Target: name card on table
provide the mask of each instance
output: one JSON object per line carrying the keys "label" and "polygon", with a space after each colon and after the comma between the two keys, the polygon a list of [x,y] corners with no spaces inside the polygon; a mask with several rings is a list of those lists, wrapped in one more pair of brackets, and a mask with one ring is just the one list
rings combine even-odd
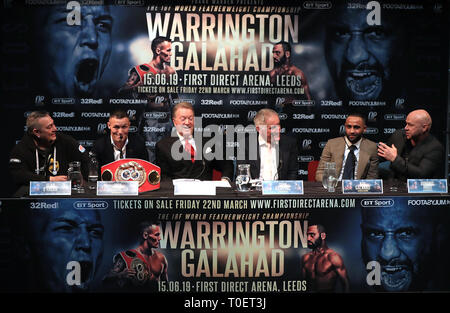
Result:
{"label": "name card on table", "polygon": [[31,181],[30,184],[29,195],[32,196],[59,195],[57,196],[71,195],[71,182],[69,181],[49,182],[51,181]]}
{"label": "name card on table", "polygon": [[177,179],[173,180],[174,190],[174,195],[209,195],[216,196],[216,185],[209,181],[203,181],[191,179]]}
{"label": "name card on table", "polygon": [[446,179],[408,179],[407,182],[408,189],[408,193],[446,193],[448,192],[448,188],[447,181]]}
{"label": "name card on table", "polygon": [[279,181],[262,181],[262,195],[278,195],[291,194],[302,195],[304,194],[303,181],[301,180],[288,180],[284,181],[283,180]]}
{"label": "name card on table", "polygon": [[97,196],[134,196],[139,194],[138,188],[139,188],[139,181],[97,181]]}
{"label": "name card on table", "polygon": [[381,179],[376,179],[374,180],[342,180],[342,190],[343,194],[383,194],[383,183]]}

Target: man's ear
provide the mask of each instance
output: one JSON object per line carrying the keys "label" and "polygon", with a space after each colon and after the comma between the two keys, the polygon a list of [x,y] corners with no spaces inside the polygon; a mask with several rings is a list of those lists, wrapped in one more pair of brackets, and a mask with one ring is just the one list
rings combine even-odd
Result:
{"label": "man's ear", "polygon": [[148,237],[148,232],[144,232],[143,234],[143,238],[146,240]]}
{"label": "man's ear", "polygon": [[32,131],[33,135],[39,138],[40,138],[39,133],[40,133],[38,129],[34,128]]}
{"label": "man's ear", "polygon": [[289,51],[285,51],[285,54],[286,58],[290,58],[291,56],[291,52]]}
{"label": "man's ear", "polygon": [[112,130],[111,129],[111,125],[109,121],[108,120],[107,125],[108,129]]}
{"label": "man's ear", "polygon": [[326,233],[321,233],[320,235],[322,240],[326,239]]}

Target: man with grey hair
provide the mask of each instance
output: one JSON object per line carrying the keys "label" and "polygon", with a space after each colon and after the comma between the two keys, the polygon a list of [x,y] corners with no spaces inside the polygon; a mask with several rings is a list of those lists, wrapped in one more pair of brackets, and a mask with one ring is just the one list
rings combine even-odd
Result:
{"label": "man with grey hair", "polygon": [[26,124],[27,130],[20,142],[14,147],[10,155],[9,166],[12,178],[17,187],[24,186],[28,186],[30,181],[63,181],[67,180],[67,171],[69,167],[69,163],[73,161],[80,161],[83,176],[87,179],[88,167],[88,158],[84,147],[79,144],[76,140],[69,136],[58,132],[53,120],[48,112],[42,111],[33,111],[27,118]]}
{"label": "man with grey hair", "polygon": [[[193,105],[187,102],[180,102],[174,106],[172,114],[172,120],[174,125],[174,129],[171,136],[167,136],[161,139],[156,145],[156,163],[161,169],[162,179],[171,179],[190,178],[204,180],[212,180],[213,173],[213,169],[222,173],[222,180],[230,180],[233,176],[233,167],[232,162],[228,160],[222,155],[216,157],[216,150],[220,151],[217,146],[224,144],[221,140],[217,141],[214,137],[207,142],[214,141],[213,147],[203,147],[204,141],[199,132],[194,133],[194,126],[195,118]],[[202,128],[201,124],[196,127]]]}
{"label": "man with grey hair", "polygon": [[432,120],[429,114],[426,110],[420,109],[412,111],[407,115],[405,128],[395,131],[386,144],[380,142],[378,148],[378,156],[384,160],[390,162],[390,169],[389,178],[394,178],[400,180],[405,180],[408,178],[444,178],[444,149],[442,145],[430,132]]}
{"label": "man with grey hair", "polygon": [[[294,180],[298,179],[298,165],[297,158],[298,156],[297,143],[295,139],[286,135],[281,135],[280,120],[277,113],[273,109],[264,108],[257,112],[254,118],[254,122],[258,136],[256,141],[248,140],[245,146],[245,157],[237,156],[237,164],[250,164],[250,170],[252,178],[266,180]],[[256,155],[252,155],[251,151],[254,150],[256,144]]]}

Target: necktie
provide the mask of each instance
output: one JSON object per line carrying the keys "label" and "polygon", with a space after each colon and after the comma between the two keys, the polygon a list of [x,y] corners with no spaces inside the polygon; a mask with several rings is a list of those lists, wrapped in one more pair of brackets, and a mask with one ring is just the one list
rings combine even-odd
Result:
{"label": "necktie", "polygon": [[349,148],[350,151],[349,152],[345,163],[343,175],[342,179],[354,179],[355,168],[356,158],[354,152],[355,151],[357,147],[355,145],[351,145]]}
{"label": "necktie", "polygon": [[185,151],[189,153],[191,157],[191,162],[194,163],[195,161],[195,151],[192,145],[186,140],[185,147]]}

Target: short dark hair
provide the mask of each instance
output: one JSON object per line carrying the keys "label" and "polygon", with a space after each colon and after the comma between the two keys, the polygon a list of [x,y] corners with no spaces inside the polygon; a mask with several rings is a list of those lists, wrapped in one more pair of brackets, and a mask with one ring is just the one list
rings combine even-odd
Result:
{"label": "short dark hair", "polygon": [[321,233],[325,233],[326,235],[326,230],[324,226],[320,224],[311,224],[308,226],[312,227],[310,226],[316,226],[318,230],[320,236]]}
{"label": "short dark hair", "polygon": [[166,41],[168,42],[172,42],[170,38],[162,36],[159,36],[154,39],[153,40],[151,44],[151,49],[155,57],[156,53],[156,50],[159,44],[160,44]]}
{"label": "short dark hair", "polygon": [[109,118],[115,117],[116,119],[129,118],[128,114],[123,110],[119,109],[114,109],[116,110],[111,111]]}
{"label": "short dark hair", "polygon": [[143,236],[144,232],[147,232],[150,227],[154,225],[159,227],[160,223],[156,221],[144,221],[139,224],[139,234],[140,242],[142,242],[144,241]]}
{"label": "short dark hair", "polygon": [[362,119],[365,125],[366,123],[367,125],[367,116],[364,114],[360,112],[353,112],[349,114],[348,115],[347,117],[351,116],[356,117],[358,117]]}
{"label": "short dark hair", "polygon": [[282,45],[284,52],[289,51],[287,52],[291,52],[291,46],[288,42],[282,41],[279,42],[274,45]]}

